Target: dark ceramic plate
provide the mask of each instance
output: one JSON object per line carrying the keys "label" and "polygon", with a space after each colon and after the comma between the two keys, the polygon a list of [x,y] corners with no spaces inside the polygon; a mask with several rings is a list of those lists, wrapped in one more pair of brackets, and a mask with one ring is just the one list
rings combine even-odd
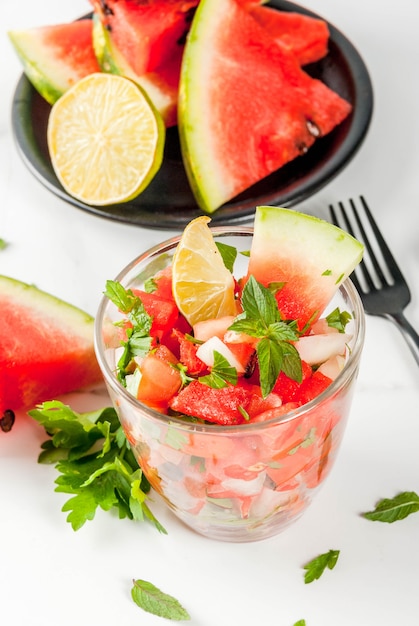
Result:
{"label": "dark ceramic plate", "polygon": [[[373,94],[371,82],[366,66],[356,49],[336,28],[329,24],[330,33],[329,52],[325,59],[304,68],[310,75],[321,80],[353,104],[353,110],[350,116],[330,134],[316,141],[306,155],[298,158],[267,177],[224,205],[211,216],[213,225],[238,224],[252,221],[256,205],[276,205],[290,207],[306,199],[325,185],[345,167],[354,155],[364,139],[370,123],[373,107]],[[69,196],[59,183],[52,168],[48,153],[46,131],[50,107],[36,91],[23,74],[15,91],[12,108],[12,123],[14,135],[21,157],[33,175],[53,193],[76,207],[102,217],[138,226],[162,229],[182,229],[193,218],[202,214],[195,201],[186,176],[181,157],[177,128],[169,129],[167,133],[164,161],[162,167],[147,189],[132,202],[104,207],[88,206]],[[315,17],[319,16],[293,3],[281,0],[272,0],[269,5],[279,10],[301,12]]]}

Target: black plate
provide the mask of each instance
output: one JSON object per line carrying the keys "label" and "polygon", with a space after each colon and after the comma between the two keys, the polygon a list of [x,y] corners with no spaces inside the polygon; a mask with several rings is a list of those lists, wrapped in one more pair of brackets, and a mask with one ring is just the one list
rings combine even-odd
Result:
{"label": "black plate", "polygon": [[[325,59],[304,68],[310,75],[321,80],[354,105],[350,116],[327,136],[316,141],[307,154],[292,161],[224,205],[211,216],[213,225],[238,224],[252,221],[256,205],[276,205],[290,207],[304,200],[322,187],[338,174],[354,155],[364,139],[370,123],[373,107],[373,94],[371,82],[366,66],[356,49],[336,28],[329,24],[330,33],[329,52]],[[52,168],[47,146],[46,132],[50,107],[31,85],[26,76],[22,75],[15,91],[12,108],[12,128],[21,157],[33,175],[53,193],[76,207],[105,218],[144,227],[164,229],[182,229],[191,219],[202,214],[195,201],[186,176],[181,157],[177,128],[168,128],[163,165],[147,189],[133,201],[106,207],[88,206],[69,196],[58,181]],[[293,3],[281,0],[273,0],[268,4],[280,10],[298,12],[316,17],[319,16]]]}

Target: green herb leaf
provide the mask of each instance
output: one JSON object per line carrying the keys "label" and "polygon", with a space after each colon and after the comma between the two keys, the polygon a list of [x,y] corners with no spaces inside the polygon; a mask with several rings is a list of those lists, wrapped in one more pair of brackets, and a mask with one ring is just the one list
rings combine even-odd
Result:
{"label": "green herb leaf", "polygon": [[414,492],[403,492],[390,499],[384,499],[380,500],[373,511],[363,513],[362,516],[370,520],[391,523],[404,519],[411,514],[419,511],[419,495]]}
{"label": "green herb leaf", "polygon": [[296,623],[292,626],[306,626],[306,622],[305,619],[302,619],[295,622]]}
{"label": "green herb leaf", "polygon": [[339,332],[344,333],[347,324],[352,318],[351,314],[347,311],[340,312],[340,310],[337,306],[330,314],[326,316],[327,324],[328,322],[329,327],[336,328]]}
{"label": "green herb leaf", "polygon": [[247,317],[252,319],[261,321],[267,327],[275,322],[280,321],[280,315],[275,297],[272,292],[261,284],[252,276],[250,276],[243,290],[242,299],[242,305]]}
{"label": "green herb leaf", "polygon": [[134,520],[141,520],[145,518],[152,522],[160,532],[167,532],[150,511],[147,503],[150,486],[135,458],[121,427],[115,410],[109,407],[98,411],[80,414],[58,401],[44,402],[28,414],[44,427],[50,438],[42,444],[42,450],[37,462],[54,464],[59,474],[56,480],[56,492],[68,493],[72,496],[62,507],[63,512],[69,512],[67,520],[75,531],[80,529],[86,521],[93,520],[97,509],[101,508],[106,511],[116,508],[120,518],[127,517]]}
{"label": "green herb leaf", "polygon": [[192,619],[188,613],[174,597],[163,592],[151,583],[143,579],[133,580],[133,586],[131,590],[132,600],[141,608],[147,612],[174,621],[184,621]]}
{"label": "green herb leaf", "polygon": [[292,342],[297,341],[300,335],[295,321],[289,320],[282,320],[275,297],[272,292],[250,276],[243,290],[242,299],[243,313],[237,316],[229,329],[238,332],[242,332],[259,339],[256,346],[259,368],[261,389],[263,397],[267,396],[272,390],[280,372],[284,371],[287,376],[298,382],[302,381],[302,366],[299,354]]}
{"label": "green herb leaf", "polygon": [[127,374],[131,373],[135,367],[133,360],[135,356],[144,356],[149,352],[151,345],[151,338],[150,333],[152,322],[152,318],[146,311],[141,299],[130,290],[123,287],[119,282],[108,280],[104,294],[109,298],[122,313],[126,314],[133,327],[126,330],[127,341],[123,342],[124,351],[117,364],[117,370],[118,378],[122,384],[126,384],[125,378]]}
{"label": "green herb leaf", "polygon": [[0,250],[4,250],[7,246],[8,244],[4,239],[0,238]]}
{"label": "green herb leaf", "polygon": [[214,363],[211,369],[211,374],[204,376],[198,378],[200,382],[214,388],[221,388],[227,386],[228,383],[235,385],[237,382],[238,376],[237,371],[222,354],[215,350],[214,351]]}
{"label": "green herb leaf", "polygon": [[304,566],[304,568],[306,571],[304,581],[307,584],[312,582],[317,579],[321,577],[326,568],[332,570],[335,566],[337,562],[340,552],[339,550],[329,550],[327,553],[321,554],[313,559]]}
{"label": "green herb leaf", "polygon": [[237,251],[236,247],[229,245],[217,240],[216,245],[222,257],[225,267],[233,274],[234,265],[237,255]]}

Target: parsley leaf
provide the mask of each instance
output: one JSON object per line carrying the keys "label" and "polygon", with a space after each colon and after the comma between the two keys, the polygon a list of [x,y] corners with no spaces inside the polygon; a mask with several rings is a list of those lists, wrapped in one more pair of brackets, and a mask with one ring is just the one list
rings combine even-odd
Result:
{"label": "parsley leaf", "polygon": [[63,512],[68,512],[67,520],[75,531],[80,529],[86,521],[93,520],[98,506],[106,511],[116,508],[120,518],[139,520],[149,519],[161,533],[167,532],[150,511],[147,502],[150,486],[135,458],[120,425],[116,412],[113,408],[107,408],[97,411],[79,414],[59,401],[50,401],[39,405],[36,409],[29,411],[29,415],[44,427],[50,438],[41,445],[42,451],[37,462],[54,464],[60,474],[55,481],[57,486],[55,491],[66,493],[72,496],[62,507]]}
{"label": "parsley leaf", "polygon": [[250,276],[243,290],[242,299],[243,313],[236,317],[229,329],[238,332],[242,332],[260,339],[256,346],[260,375],[260,381],[262,394],[265,398],[272,390],[280,372],[284,371],[287,376],[298,382],[302,381],[302,369],[301,360],[298,352],[291,342],[298,340],[299,336],[296,321],[282,320],[275,297],[272,292]]}
{"label": "parsley leaf", "polygon": [[163,592],[151,583],[143,579],[133,580],[133,586],[131,590],[131,596],[135,603],[141,608],[147,612],[174,621],[182,621],[191,619],[188,613],[174,597]]}
{"label": "parsley leaf", "polygon": [[137,356],[144,356],[149,352],[151,345],[151,338],[150,333],[152,322],[152,318],[146,311],[141,299],[137,296],[129,289],[125,289],[119,282],[108,280],[104,294],[113,302],[122,313],[126,314],[128,319],[131,323],[132,327],[126,329],[127,341],[123,342],[124,350],[117,364],[118,378],[122,384],[126,385],[125,377],[132,371],[131,365],[133,358]]}
{"label": "parsley leaf", "polygon": [[373,511],[363,513],[362,516],[372,521],[377,521],[391,523],[404,519],[411,514],[419,511],[419,495],[414,492],[403,492],[390,499],[384,499],[380,500]]}
{"label": "parsley leaf", "polygon": [[204,376],[198,378],[200,382],[214,388],[219,388],[226,387],[228,383],[235,385],[237,382],[238,376],[237,371],[222,354],[215,350],[214,351],[214,363],[211,369],[211,374]]}
{"label": "parsley leaf", "polygon": [[336,328],[339,332],[344,333],[347,324],[352,318],[351,314],[347,311],[341,312],[339,308],[337,307],[329,314],[326,317],[327,322],[329,327]]}
{"label": "parsley leaf", "polygon": [[331,570],[335,567],[339,556],[340,550],[329,550],[327,553],[321,554],[316,557],[306,564],[304,568],[306,571],[304,581],[307,584],[312,582],[317,579],[319,579],[327,567]]}

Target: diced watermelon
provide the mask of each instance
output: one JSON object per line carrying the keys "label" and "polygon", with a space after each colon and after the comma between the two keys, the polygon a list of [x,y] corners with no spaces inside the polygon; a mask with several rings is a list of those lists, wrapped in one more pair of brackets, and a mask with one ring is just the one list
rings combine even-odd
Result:
{"label": "diced watermelon", "polygon": [[100,382],[102,378],[95,355],[93,343],[93,331],[94,319],[86,313],[32,286],[5,276],[0,277],[0,417],[6,409],[15,410],[32,408],[36,403],[54,399],[58,396]]}
{"label": "diced watermelon", "polygon": [[186,368],[188,375],[193,376],[200,376],[208,373],[208,367],[197,355],[198,344],[194,343],[184,336],[186,335],[177,329],[175,329],[174,333],[179,342],[179,359]]}
{"label": "diced watermelon", "polygon": [[221,388],[216,388],[210,387],[196,380],[194,380],[177,395],[170,403],[170,409],[186,415],[197,417],[209,422],[214,422],[223,425],[230,425],[239,424],[244,422],[244,415],[239,411],[240,407],[246,409],[251,397],[250,392],[242,387],[228,386]]}
{"label": "diced watermelon", "polygon": [[294,399],[302,404],[304,404],[314,399],[321,393],[331,384],[332,380],[321,372],[315,371],[312,376],[303,381],[298,390],[295,391]]}
{"label": "diced watermelon", "polygon": [[174,300],[161,297],[156,294],[156,292],[149,293],[142,290],[134,289],[133,293],[138,296],[141,300],[147,313],[153,318],[151,330],[150,332],[151,336],[161,338],[163,334],[170,332],[174,327],[179,316],[179,312],[174,301]]}
{"label": "diced watermelon", "polygon": [[284,403],[296,401],[297,394],[301,385],[306,379],[311,377],[312,373],[312,367],[302,360],[302,383],[300,383],[290,378],[281,370],[273,389],[273,392],[279,395]]}

